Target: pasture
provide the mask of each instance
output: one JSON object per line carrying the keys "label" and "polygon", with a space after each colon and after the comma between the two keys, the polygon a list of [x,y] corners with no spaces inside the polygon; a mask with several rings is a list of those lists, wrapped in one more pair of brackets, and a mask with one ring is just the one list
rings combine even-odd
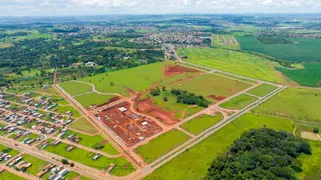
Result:
{"label": "pasture", "polygon": [[246,94],[242,94],[230,100],[221,104],[220,107],[227,109],[239,110],[244,108],[257,100],[257,98]]}
{"label": "pasture", "polygon": [[185,61],[209,67],[244,76],[252,78],[257,79],[278,83],[285,83],[284,77],[280,76],[276,70],[272,67],[276,67],[280,66],[278,63],[270,61],[262,57],[257,56],[246,53],[229,50],[208,48],[179,48],[177,53],[181,56],[187,56],[187,59],[183,59]]}
{"label": "pasture", "polygon": [[90,92],[92,93],[89,93],[74,97],[80,104],[86,108],[90,108],[88,107],[92,105],[96,105],[98,106],[108,102],[110,99],[114,97],[115,96],[109,95],[99,94],[94,92]]}
{"label": "pasture", "polygon": [[219,114],[215,116],[206,115],[202,115],[199,117],[195,118],[180,125],[180,127],[193,134],[196,135],[200,134],[202,132],[207,129],[216,124],[223,119],[223,118],[222,114]]}
{"label": "pasture", "polygon": [[49,162],[47,162],[41,159],[39,159],[30,155],[26,154],[22,155],[24,161],[25,161],[32,164],[32,166],[27,169],[26,172],[27,173],[34,175],[34,176],[42,170],[45,166],[49,165]]}
{"label": "pasture", "polygon": [[108,73],[105,73],[81,79],[81,81],[88,82],[94,84],[96,88],[96,90],[105,93],[118,93],[125,96],[129,94],[131,90],[138,92],[145,90],[153,84],[158,81],[162,79],[163,75],[163,63],[155,63],[142,66],[126,69]]}
{"label": "pasture", "polygon": [[289,132],[293,132],[291,121],[278,118],[257,115],[251,114],[246,114],[221,129],[190,149],[186,151],[164,165],[159,168],[150,175],[143,179],[146,180],[167,180],[169,176],[173,180],[179,180],[183,179],[196,180],[202,179],[207,174],[207,169],[212,161],[221,153],[225,152],[226,148],[227,148],[238,138],[245,132],[253,128],[261,128],[264,126],[277,130],[283,130]]}
{"label": "pasture", "polygon": [[231,35],[224,35],[216,34],[212,36],[212,46],[217,47],[225,48],[230,49],[239,49],[239,44],[235,37]]}
{"label": "pasture", "polygon": [[80,118],[74,122],[69,126],[69,128],[86,133],[93,134],[98,133],[98,130],[94,127],[93,127],[91,123],[86,120],[87,119],[83,117],[81,118]]}
{"label": "pasture", "polygon": [[68,82],[64,82],[59,84],[63,89],[71,95],[73,96],[88,92],[92,91],[92,87],[90,85],[82,83],[74,82],[75,81],[70,81]]}
{"label": "pasture", "polygon": [[321,90],[316,89],[294,88],[288,88],[277,94],[253,110],[256,113],[269,114],[275,116],[287,116],[291,117],[293,116],[299,118],[299,117],[303,120],[314,119],[321,120],[321,112],[318,107],[321,107]]}
{"label": "pasture", "polygon": [[262,84],[257,87],[248,91],[248,93],[258,96],[262,97],[268,94],[276,89],[277,89],[277,87],[272,85],[266,84]]}
{"label": "pasture", "polygon": [[150,163],[152,162],[163,155],[174,149],[188,140],[190,137],[184,133],[178,130],[174,129],[163,134],[152,140],[146,144],[139,147],[135,149],[138,154],[146,161],[144,162]]}
{"label": "pasture", "polygon": [[253,36],[243,36],[238,38],[239,43],[240,41],[241,46],[241,50],[247,51],[251,51],[260,53],[272,56],[278,59],[292,61],[294,62],[297,61],[313,62],[321,60],[321,39],[308,39],[292,38],[288,39],[294,43],[292,44],[264,44],[259,41]]}

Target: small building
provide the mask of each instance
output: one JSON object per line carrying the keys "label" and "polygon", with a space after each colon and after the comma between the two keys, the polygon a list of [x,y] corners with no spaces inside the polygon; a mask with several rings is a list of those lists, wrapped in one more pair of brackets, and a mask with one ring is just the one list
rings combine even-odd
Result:
{"label": "small building", "polygon": [[84,64],[86,65],[84,66],[89,67],[93,67],[98,65],[94,62],[88,62]]}

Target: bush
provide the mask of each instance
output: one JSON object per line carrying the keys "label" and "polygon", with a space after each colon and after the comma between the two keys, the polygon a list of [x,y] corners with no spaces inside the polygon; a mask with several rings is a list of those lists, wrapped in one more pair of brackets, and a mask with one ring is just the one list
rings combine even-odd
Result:
{"label": "bush", "polygon": [[319,129],[318,128],[314,128],[313,131],[313,132],[317,134],[318,132],[319,134]]}
{"label": "bush", "polygon": [[154,88],[156,89],[152,89],[151,88],[150,93],[152,96],[156,96],[160,95],[160,89],[158,88]]}

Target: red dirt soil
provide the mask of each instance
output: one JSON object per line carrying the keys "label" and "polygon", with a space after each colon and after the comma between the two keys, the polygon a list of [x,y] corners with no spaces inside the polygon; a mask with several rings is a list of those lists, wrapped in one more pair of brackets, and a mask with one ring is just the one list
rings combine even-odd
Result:
{"label": "red dirt soil", "polygon": [[200,72],[198,70],[190,68],[185,67],[178,65],[173,65],[169,66],[166,66],[164,70],[164,71],[165,76],[170,76],[178,74],[181,74],[185,72],[193,72],[195,73]]}
{"label": "red dirt soil", "polygon": [[213,95],[209,95],[208,98],[214,99],[218,101],[221,101],[225,99],[227,97]]}

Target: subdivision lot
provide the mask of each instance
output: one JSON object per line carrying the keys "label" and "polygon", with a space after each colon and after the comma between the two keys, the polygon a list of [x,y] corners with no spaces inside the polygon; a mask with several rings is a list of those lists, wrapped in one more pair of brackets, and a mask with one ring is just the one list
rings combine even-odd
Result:
{"label": "subdivision lot", "polygon": [[239,47],[239,46],[238,42],[234,36],[230,35],[224,35],[216,34],[212,36],[212,46],[216,47],[220,47],[232,49],[238,49]]}
{"label": "subdivision lot", "polygon": [[25,178],[18,176],[7,171],[3,171],[5,172],[0,173],[0,179],[5,180],[26,180]]}
{"label": "subdivision lot", "polygon": [[261,84],[261,85],[255,88],[250,90],[249,92],[248,90],[248,93],[258,96],[262,97],[268,94],[276,89],[277,89],[277,87],[272,85],[266,84]]}
{"label": "subdivision lot", "polygon": [[86,108],[89,108],[91,106],[98,106],[109,102],[110,99],[114,97],[115,96],[110,95],[106,95],[100,94],[94,92],[90,92],[92,93],[85,94],[78,96],[74,97],[80,104]]}
{"label": "subdivision lot", "polygon": [[180,125],[180,127],[191,133],[195,135],[199,134],[210,127],[214,125],[223,119],[222,113],[221,115],[220,113],[214,116],[208,115],[202,115],[198,117],[188,121]]}
{"label": "subdivision lot", "polygon": [[155,160],[170,151],[174,149],[188,140],[190,137],[184,133],[178,130],[174,129],[172,130],[167,132],[150,141],[150,142],[135,149],[138,154],[142,157],[143,157],[146,162],[149,163],[153,162]]}
{"label": "subdivision lot", "polygon": [[69,127],[78,131],[84,132],[86,133],[93,134],[98,133],[98,130],[94,127],[93,127],[91,123],[86,120],[87,119],[83,117],[81,118],[80,118],[71,124]]}
{"label": "subdivision lot", "polygon": [[167,180],[169,176],[174,180],[188,179],[191,180],[198,180],[205,176],[208,168],[213,159],[215,159],[219,154],[224,152],[228,146],[229,146],[246,131],[252,128],[262,128],[263,126],[274,129],[279,130],[283,130],[287,132],[292,132],[293,128],[291,122],[291,121],[278,118],[257,115],[251,114],[247,114],[232,122],[220,130],[210,136],[195,146],[181,154],[174,159],[159,168],[150,175],[145,178],[145,180]]}
{"label": "subdivision lot", "polygon": [[22,155],[23,161],[25,161],[32,164],[33,165],[29,167],[25,172],[31,174],[35,176],[36,175],[42,170],[43,170],[44,167],[50,164],[50,163],[27,154],[23,154],[25,155]]}
{"label": "subdivision lot", "polygon": [[220,105],[220,107],[227,109],[234,109],[232,110],[242,109],[247,106],[256,101],[257,99],[257,98],[246,94],[242,94]]}
{"label": "subdivision lot", "polygon": [[8,147],[1,144],[0,145],[0,152],[4,152],[7,153],[13,157],[19,154],[20,153],[16,150]]}
{"label": "subdivision lot", "polygon": [[316,89],[294,88],[287,88],[262,104],[252,111],[256,113],[266,114],[274,116],[280,116],[289,118],[294,120],[307,121],[312,121],[316,120],[321,122],[321,112],[318,107],[321,107],[321,90]]}
{"label": "subdivision lot", "polygon": [[75,81],[71,81],[67,82],[64,82],[59,84],[63,89],[71,95],[74,96],[74,95],[78,95],[84,93],[89,92],[93,89],[92,88],[90,85],[82,83],[74,82]]}
{"label": "subdivision lot", "polygon": [[[273,66],[277,67],[280,66],[278,63],[270,61],[264,58],[246,53],[220,49],[204,48],[203,49],[199,48],[181,48],[184,50],[178,49],[178,54],[181,56],[185,56],[187,53],[187,59],[182,59],[185,61],[217,69],[257,79],[278,83],[284,83],[284,77],[280,76],[280,74],[275,70],[274,70]],[[183,50],[185,53],[184,55]]]}

